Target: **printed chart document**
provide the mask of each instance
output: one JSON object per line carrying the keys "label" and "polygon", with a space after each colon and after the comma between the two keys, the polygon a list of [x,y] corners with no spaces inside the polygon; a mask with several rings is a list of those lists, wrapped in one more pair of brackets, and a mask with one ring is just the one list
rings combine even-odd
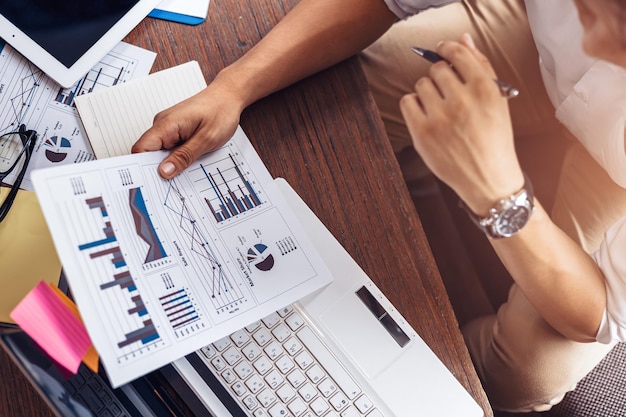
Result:
{"label": "printed chart document", "polygon": [[157,174],[157,166],[166,155],[164,151],[121,156],[33,171],[34,186],[74,297],[94,345],[100,356],[113,385],[117,387],[223,337],[328,284],[333,279],[241,128],[225,146],[203,157],[174,179],[165,181]]}
{"label": "printed chart document", "polygon": [[[71,88],[63,88],[48,77],[40,70],[14,50],[11,46],[0,40],[0,134],[18,130],[21,124],[38,132],[38,140],[27,172],[22,184],[22,188],[33,191],[29,173],[36,169],[87,161],[95,158],[81,123],[75,104],[75,99],[85,94],[121,85],[134,78],[147,76],[157,55],[153,52],[124,42],[121,42]],[[3,181],[12,184],[18,169]]]}

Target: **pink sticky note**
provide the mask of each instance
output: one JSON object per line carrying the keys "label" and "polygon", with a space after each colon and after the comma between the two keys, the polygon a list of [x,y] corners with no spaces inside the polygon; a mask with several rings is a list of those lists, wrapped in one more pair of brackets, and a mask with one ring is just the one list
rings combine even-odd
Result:
{"label": "pink sticky note", "polygon": [[83,324],[65,305],[48,285],[42,281],[28,293],[24,299],[18,304],[10,314],[10,317],[54,359],[61,365],[71,372],[76,373],[83,357],[91,345],[91,341]]}

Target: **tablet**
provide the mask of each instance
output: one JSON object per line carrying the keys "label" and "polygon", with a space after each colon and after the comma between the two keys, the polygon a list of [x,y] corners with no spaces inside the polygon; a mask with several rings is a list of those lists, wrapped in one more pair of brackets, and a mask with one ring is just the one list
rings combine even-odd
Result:
{"label": "tablet", "polygon": [[162,0],[98,0],[85,2],[81,0],[1,0],[0,5],[0,37],[50,77],[65,88],[70,87],[82,77],[144,18],[159,4]]}

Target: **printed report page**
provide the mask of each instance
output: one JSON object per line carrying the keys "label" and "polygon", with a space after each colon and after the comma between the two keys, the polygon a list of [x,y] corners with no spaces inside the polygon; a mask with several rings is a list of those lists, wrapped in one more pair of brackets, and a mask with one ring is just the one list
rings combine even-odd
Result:
{"label": "printed report page", "polygon": [[117,387],[229,334],[328,284],[332,279],[322,260],[309,241],[244,132],[239,128],[233,138],[222,148],[206,155],[173,180],[164,180],[157,174],[157,166],[167,153],[161,151],[122,156],[34,171],[33,178],[36,191],[74,297],[91,338],[113,384]]}

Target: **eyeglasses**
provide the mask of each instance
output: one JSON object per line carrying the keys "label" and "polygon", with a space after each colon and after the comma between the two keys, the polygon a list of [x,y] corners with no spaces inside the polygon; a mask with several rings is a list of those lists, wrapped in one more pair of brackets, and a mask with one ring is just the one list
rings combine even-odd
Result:
{"label": "eyeglasses", "polygon": [[20,165],[20,170],[7,196],[0,206],[0,223],[6,217],[14,201],[26,172],[37,138],[37,132],[33,130],[26,130],[25,125],[21,125],[18,131],[4,134],[0,137],[0,183]]}

